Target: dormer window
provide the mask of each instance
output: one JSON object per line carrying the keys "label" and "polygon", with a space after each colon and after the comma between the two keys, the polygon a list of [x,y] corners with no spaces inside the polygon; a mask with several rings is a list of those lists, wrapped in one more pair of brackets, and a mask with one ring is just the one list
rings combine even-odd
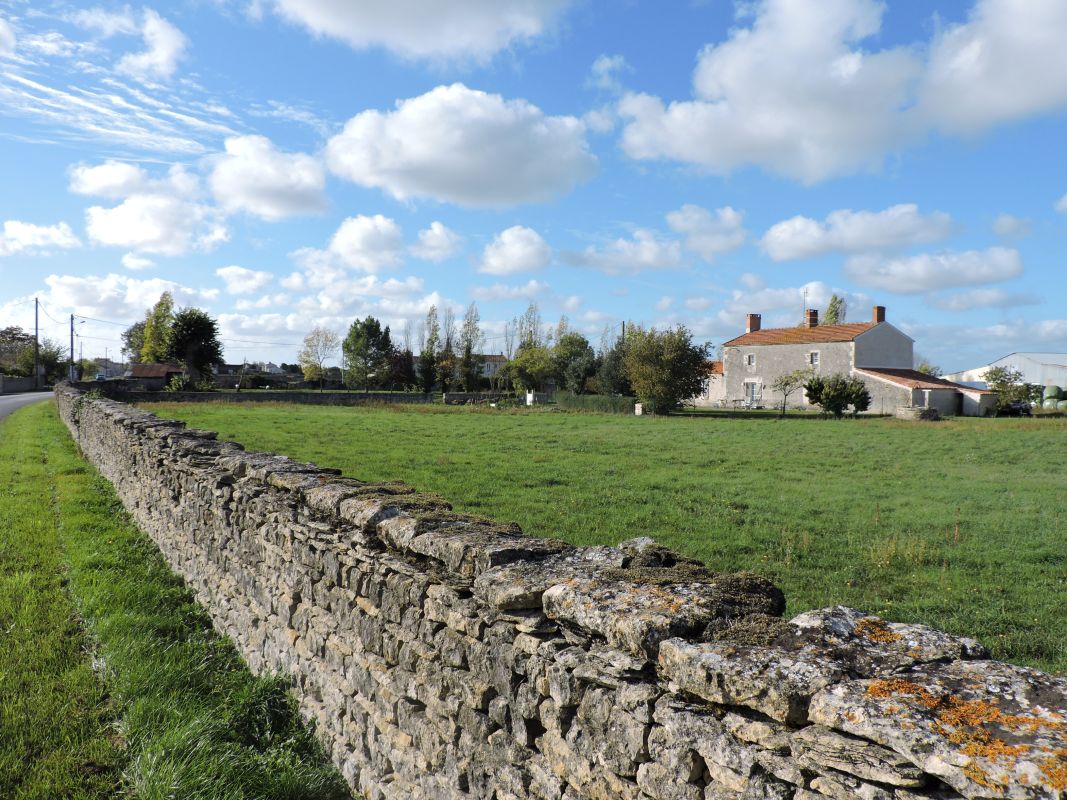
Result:
{"label": "dormer window", "polygon": [[746,355],[746,362],[745,362],[747,366],[755,366],[756,362],[756,355],[751,353]]}

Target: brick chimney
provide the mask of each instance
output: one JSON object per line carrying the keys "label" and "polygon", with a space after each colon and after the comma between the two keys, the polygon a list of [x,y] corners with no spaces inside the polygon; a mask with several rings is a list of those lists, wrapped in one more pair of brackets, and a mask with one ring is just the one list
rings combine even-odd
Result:
{"label": "brick chimney", "polygon": [[884,306],[878,305],[873,306],[873,314],[872,321],[876,324],[885,322],[886,314],[886,310]]}
{"label": "brick chimney", "polygon": [[806,314],[805,327],[810,328],[818,327],[818,309],[807,309]]}
{"label": "brick chimney", "polygon": [[750,314],[747,315],[746,324],[746,333],[750,333],[761,330],[761,314]]}

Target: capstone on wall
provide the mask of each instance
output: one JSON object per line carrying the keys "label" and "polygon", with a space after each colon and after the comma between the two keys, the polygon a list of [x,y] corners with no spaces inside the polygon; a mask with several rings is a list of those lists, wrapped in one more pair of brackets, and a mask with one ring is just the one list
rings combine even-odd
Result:
{"label": "capstone on wall", "polygon": [[87,458],[112,482],[126,507],[256,671],[280,671],[292,677],[294,694],[353,788],[372,798],[710,800],[920,800],[927,798],[1062,798],[1067,787],[1067,680],[988,659],[981,644],[921,626],[898,624],[842,607],[808,612],[784,622],[782,593],[757,575],[717,574],[640,538],[616,547],[575,548],[557,541],[528,538],[513,526],[453,513],[446,502],[397,484],[370,484],[278,456],[253,452],[115,401],[91,398],[63,385],[55,392],[61,414]]}

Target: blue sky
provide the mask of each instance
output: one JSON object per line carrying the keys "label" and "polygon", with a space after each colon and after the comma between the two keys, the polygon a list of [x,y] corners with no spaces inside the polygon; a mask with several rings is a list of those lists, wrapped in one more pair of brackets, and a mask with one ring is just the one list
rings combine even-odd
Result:
{"label": "blue sky", "polygon": [[0,325],[33,326],[33,296],[43,300],[42,333],[65,341],[68,314],[89,318],[76,326],[85,356],[116,353],[121,325],[138,319],[164,289],[218,317],[228,360],[293,361],[303,335],[315,324],[343,331],[355,317],[378,316],[403,338],[433,304],[461,309],[476,300],[491,353],[502,351],[504,323],[536,300],[547,323],[563,315],[595,342],[625,319],[648,325],[687,324],[698,339],[717,345],[742,331],[746,312],[762,313],[765,326],[799,323],[804,305],[823,308],[832,291],[847,297],[849,321],[866,320],[875,302],[945,371],[972,367],[1014,350],[1067,351],[1067,158],[1067,5],[1060,0],[901,1],[801,0],[650,2],[639,0],[395,0],[387,4],[351,0],[193,0],[157,5],[0,0]]}

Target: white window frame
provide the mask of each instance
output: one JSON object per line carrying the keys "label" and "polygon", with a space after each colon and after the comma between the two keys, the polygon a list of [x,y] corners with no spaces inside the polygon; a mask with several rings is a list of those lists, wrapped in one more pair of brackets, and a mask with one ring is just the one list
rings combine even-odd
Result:
{"label": "white window frame", "polygon": [[745,357],[745,362],[746,366],[756,366],[756,355],[753,353],[748,353]]}
{"label": "white window frame", "polygon": [[818,367],[820,364],[820,351],[812,351],[808,353],[808,365],[811,367]]}

